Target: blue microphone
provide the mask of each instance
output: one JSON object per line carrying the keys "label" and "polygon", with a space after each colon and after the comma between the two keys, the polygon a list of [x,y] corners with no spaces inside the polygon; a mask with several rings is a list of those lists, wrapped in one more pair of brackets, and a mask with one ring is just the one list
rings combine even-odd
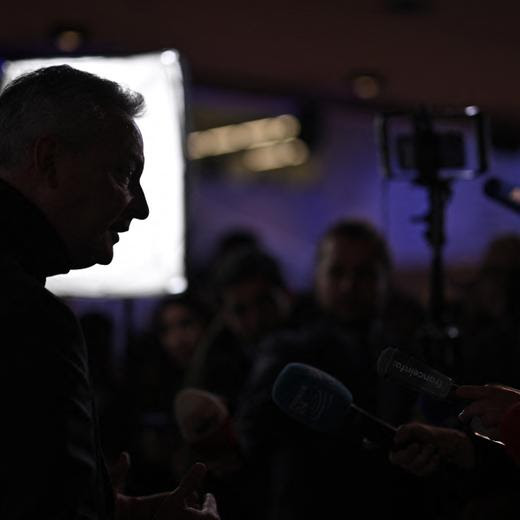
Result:
{"label": "blue microphone", "polygon": [[273,387],[272,394],[273,399],[277,406],[290,417],[319,432],[341,435],[356,429],[368,440],[384,448],[392,447],[396,428],[359,407],[354,403],[352,394],[343,384],[330,375],[316,368],[300,363],[290,363],[281,372],[277,378]]}

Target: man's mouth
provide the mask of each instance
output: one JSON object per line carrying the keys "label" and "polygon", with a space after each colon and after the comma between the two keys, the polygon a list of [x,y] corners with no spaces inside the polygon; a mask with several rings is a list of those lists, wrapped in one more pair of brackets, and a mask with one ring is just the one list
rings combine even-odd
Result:
{"label": "man's mouth", "polygon": [[126,226],[121,226],[119,227],[114,227],[109,229],[113,243],[117,243],[119,240],[119,234],[122,233],[126,232],[129,228]]}

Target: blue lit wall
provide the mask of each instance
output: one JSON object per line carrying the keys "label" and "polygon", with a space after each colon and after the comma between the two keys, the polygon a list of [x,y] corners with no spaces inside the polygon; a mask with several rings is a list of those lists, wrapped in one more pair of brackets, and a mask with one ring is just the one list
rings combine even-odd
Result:
{"label": "blue lit wall", "polygon": [[[424,190],[402,182],[390,182],[385,189],[381,178],[372,115],[363,113],[329,109],[323,112],[322,144],[319,149],[321,166],[319,179],[308,185],[295,187],[278,183],[246,182],[232,182],[194,175],[190,194],[191,220],[190,236],[193,261],[199,264],[210,254],[215,241],[221,233],[235,227],[248,227],[256,231],[269,250],[280,258],[290,285],[297,289],[309,286],[315,244],[322,232],[335,220],[342,217],[361,217],[371,220],[385,233],[393,250],[396,267],[401,270],[427,268],[429,260],[429,249],[423,237],[424,227],[411,222],[411,216],[424,214],[427,208],[427,198]],[[496,234],[520,230],[520,217],[488,200],[482,193],[484,178],[474,181],[459,181],[454,185],[453,196],[448,208],[446,258],[448,265],[454,266],[477,262],[485,246]],[[492,151],[490,173],[511,181],[520,183],[520,154],[500,154]]]}

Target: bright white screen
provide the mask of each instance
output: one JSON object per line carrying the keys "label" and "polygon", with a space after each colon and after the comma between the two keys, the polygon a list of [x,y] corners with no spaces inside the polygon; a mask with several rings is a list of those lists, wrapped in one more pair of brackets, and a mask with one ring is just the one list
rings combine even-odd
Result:
{"label": "bright white screen", "polygon": [[185,241],[184,176],[183,132],[184,128],[184,110],[183,77],[178,55],[175,51],[168,50],[162,53],[120,58],[106,58],[96,57],[25,60],[5,63],[4,81],[9,81],[21,74],[41,67],[59,64],[67,64],[112,80],[144,95],[146,104],[145,114],[136,120],[144,139],[145,163],[142,179],[142,184],[150,209],[150,217],[144,221],[133,220],[129,233],[120,234],[120,242],[115,245],[114,261],[108,266],[96,266],[47,279],[47,287],[57,294],[65,296],[96,297],[128,297],[147,296],[183,290],[186,285],[184,263]]}

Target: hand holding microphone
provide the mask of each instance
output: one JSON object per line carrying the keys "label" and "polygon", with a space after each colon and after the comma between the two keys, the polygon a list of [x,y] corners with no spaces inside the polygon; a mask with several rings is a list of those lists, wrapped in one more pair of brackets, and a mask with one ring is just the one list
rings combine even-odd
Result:
{"label": "hand holding microphone", "polygon": [[[409,472],[418,476],[427,476],[435,472],[442,465],[447,463],[463,469],[472,469],[475,465],[475,451],[469,437],[462,432],[454,429],[435,427],[418,423],[410,423],[402,426],[398,429],[394,441],[395,445],[389,455],[390,462],[401,467]],[[378,374],[386,379],[426,394],[437,399],[453,399],[457,397],[457,391],[458,387],[451,378],[435,370],[416,358],[395,348],[386,348],[379,357],[377,365]]]}
{"label": "hand holding microphone", "polygon": [[273,400],[285,413],[314,430],[336,434],[345,434],[354,426],[358,427],[368,439],[390,450],[390,461],[417,475],[427,475],[435,471],[441,463],[451,463],[461,468],[469,469],[475,465],[475,457],[472,443],[464,433],[446,428],[437,428],[417,423],[407,424],[397,429],[355,405],[350,391],[341,383],[331,376],[313,367],[297,363],[291,363],[285,367],[278,377],[273,388]]}
{"label": "hand holding microphone", "polygon": [[471,401],[459,415],[459,419],[464,423],[472,422],[476,420],[480,421],[487,431],[488,438],[498,443],[503,443],[506,452],[513,459],[517,465],[520,465],[520,390],[501,385],[485,385],[483,386],[461,386],[455,391],[458,397]]}
{"label": "hand holding microphone", "polygon": [[[411,355],[394,348],[387,348],[381,352],[377,364],[377,369],[379,376],[439,400],[462,400],[465,392],[459,393],[459,386],[449,377],[437,371]],[[467,422],[473,433],[496,441],[495,430],[487,428],[475,413]]]}
{"label": "hand holding microphone", "polygon": [[[474,433],[485,439],[504,445],[508,454],[520,465],[520,390],[500,385],[470,386],[457,386],[450,377],[442,374],[409,355],[393,348],[387,348],[381,354],[378,361],[378,372],[380,376],[439,399],[457,399],[470,401],[459,416],[462,423],[470,425]],[[438,460],[442,455],[461,467],[467,467],[471,460],[469,437],[456,430],[437,428],[424,425],[410,424],[401,427],[395,441],[398,445],[408,439],[416,439],[416,444],[401,449],[397,448],[390,457],[391,461],[416,474],[427,474],[438,465]],[[429,445],[435,445],[438,450],[434,450]]]}
{"label": "hand holding microphone", "polygon": [[516,405],[520,404],[520,391],[510,387],[499,385],[487,385],[483,386],[460,386],[455,393],[459,398],[471,401],[469,405],[465,407],[459,417],[463,423],[467,423],[475,418],[479,418],[482,423],[488,430],[493,439],[498,440],[503,440],[500,427],[503,422],[506,415],[510,409]]}
{"label": "hand holding microphone", "polygon": [[398,429],[394,440],[395,446],[389,456],[390,462],[418,476],[428,476],[436,471],[441,465],[447,463],[462,469],[471,469],[475,467],[475,451],[473,445],[467,435],[454,429],[435,427],[418,423],[411,423],[402,426]]}

